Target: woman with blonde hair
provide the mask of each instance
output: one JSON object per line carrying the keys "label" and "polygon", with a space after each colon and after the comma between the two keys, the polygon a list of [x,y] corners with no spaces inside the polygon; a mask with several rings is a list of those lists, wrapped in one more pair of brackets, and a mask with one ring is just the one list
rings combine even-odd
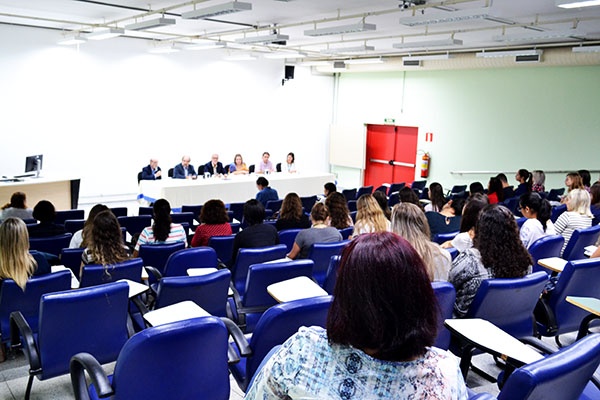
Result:
{"label": "woman with blonde hair", "polygon": [[565,241],[562,249],[561,250],[561,256],[569,241],[574,231],[591,227],[593,216],[590,209],[590,194],[584,189],[572,189],[567,195],[564,200],[568,209],[559,216],[554,225],[556,234],[562,235]]}
{"label": "woman with blonde hair", "polygon": [[370,194],[366,194],[359,197],[357,201],[357,213],[353,236],[355,237],[361,234],[385,231],[390,231],[391,227],[390,221],[386,218],[384,213],[376,199]]}
{"label": "woman with blonde hair", "polygon": [[33,257],[29,252],[29,237],[26,225],[20,218],[9,217],[0,226],[0,281],[3,279],[13,279],[18,286],[24,290],[28,279],[35,271],[37,264]]}
{"label": "woman with blonde hair", "polygon": [[398,234],[404,238],[415,248],[422,258],[427,268],[429,278],[433,281],[447,281],[452,261],[449,253],[438,245],[430,240],[430,231],[428,223],[424,213],[419,207],[411,203],[400,203],[395,205],[392,211],[391,228],[393,232]]}

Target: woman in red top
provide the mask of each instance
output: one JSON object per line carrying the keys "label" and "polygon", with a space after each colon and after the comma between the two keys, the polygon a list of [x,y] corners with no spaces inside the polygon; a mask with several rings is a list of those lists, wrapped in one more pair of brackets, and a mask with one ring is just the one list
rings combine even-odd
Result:
{"label": "woman in red top", "polygon": [[206,202],[203,206],[200,213],[200,220],[201,224],[196,230],[191,243],[191,247],[207,246],[209,239],[213,236],[227,236],[232,234],[232,232],[227,213],[224,203],[220,200],[214,199]]}
{"label": "woman in red top", "polygon": [[493,177],[489,179],[488,188],[488,192],[487,194],[490,204],[495,204],[504,200],[504,195],[503,191],[502,182],[497,177]]}

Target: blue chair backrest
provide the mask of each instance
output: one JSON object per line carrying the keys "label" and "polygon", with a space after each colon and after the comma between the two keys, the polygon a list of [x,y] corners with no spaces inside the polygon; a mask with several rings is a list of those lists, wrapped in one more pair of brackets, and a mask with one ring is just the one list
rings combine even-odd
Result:
{"label": "blue chair backrest", "polygon": [[279,242],[286,245],[287,250],[288,254],[291,251],[297,235],[301,230],[302,229],[287,229],[278,232],[279,238]]}
{"label": "blue chair backrest", "polygon": [[125,399],[186,399],[209,400],[228,400],[230,393],[230,386],[227,359],[228,333],[222,321],[215,317],[201,317],[172,323],[149,328],[133,336],[123,348],[116,363],[112,383],[115,390],[114,400]]}
{"label": "blue chair backrest", "polygon": [[350,200],[347,202],[348,210],[351,212],[357,211],[357,200]]}
{"label": "blue chair backrest", "polygon": [[233,250],[233,243],[236,235],[231,235],[229,236],[214,236],[209,239],[208,246],[215,250],[219,261],[228,266],[231,266],[231,262]]}
{"label": "blue chair backrest", "polygon": [[600,363],[600,335],[595,334],[586,337],[544,358],[517,369],[509,376],[498,396],[498,400],[551,399],[555,398],[568,399],[582,399],[581,395]]}
{"label": "blue chair backrest", "polygon": [[138,209],[138,216],[143,216],[141,215],[148,216],[153,216],[153,207],[149,206],[140,206]]}
{"label": "blue chair backrest", "polygon": [[394,193],[396,193],[406,186],[407,185],[403,182],[399,183],[392,183],[388,189],[387,195],[390,196]]}
{"label": "blue chair backrest", "polygon": [[520,229],[525,222],[526,222],[527,218],[525,217],[519,217],[521,218],[517,218],[516,220],[518,228]]}
{"label": "blue chair backrest", "polygon": [[448,252],[450,255],[452,260],[453,260],[457,257],[459,253],[458,249],[454,248],[455,247],[451,247],[449,248],[445,248],[444,250],[448,251]]}
{"label": "blue chair backrest", "polygon": [[195,216],[193,212],[181,212],[177,213],[173,213],[170,215],[173,223],[181,224],[182,223],[187,223],[190,228],[193,224],[193,223]]}
{"label": "blue chair backrest", "polygon": [[231,222],[229,223],[232,231],[232,234],[234,234],[238,233],[241,227],[241,223],[237,222],[238,223]]}
{"label": "blue chair backrest", "polygon": [[83,210],[58,210],[60,211],[56,211],[56,216],[54,222],[57,224],[63,225],[66,220],[79,219],[84,219],[85,217],[85,211]]}
{"label": "blue chair backrest", "polygon": [[522,216],[520,212],[518,211],[519,201],[519,197],[510,197],[512,198],[505,199],[503,203],[505,207],[509,209],[513,214],[518,216]]}
{"label": "blue chair backrest", "polygon": [[540,259],[554,257],[559,257],[564,243],[564,238],[560,235],[547,235],[538,239],[533,243],[531,245],[528,250],[533,260],[533,272],[540,271],[549,272],[549,270],[538,265],[538,260]]}
{"label": "blue chair backrest", "polygon": [[277,244],[279,245],[255,248],[243,248],[239,250],[235,263],[231,268],[232,274],[232,281],[240,296],[244,295],[246,281],[250,265],[263,263],[265,262],[285,258],[287,249],[286,246],[282,244]]}
{"label": "blue chair backrest", "polygon": [[68,248],[72,237],[72,233],[67,233],[63,234],[49,237],[33,238],[29,237],[30,250],[36,250],[42,252],[53,254],[58,256],[63,248]]}
{"label": "blue chair backrest", "polygon": [[316,195],[312,195],[314,196],[301,197],[301,200],[303,208],[306,213],[310,213],[311,210],[315,203],[317,202],[318,198]]}
{"label": "blue chair backrest", "polygon": [[82,260],[82,255],[85,249],[83,248],[65,248],[61,250],[60,259],[60,263],[71,270],[78,278],[80,275],[80,271]]}
{"label": "blue chair backrest", "polygon": [[442,244],[448,241],[453,239],[461,232],[457,231],[453,231],[455,232],[443,233],[439,233],[434,235],[433,240],[435,243]]}
{"label": "blue chair backrest", "polygon": [[324,283],[323,288],[329,295],[333,295],[334,290],[337,278],[337,274],[340,262],[340,258],[339,254],[334,256],[331,256]]}
{"label": "blue chair backrest", "polygon": [[37,263],[37,267],[33,275],[36,276],[47,274],[51,272],[51,267],[47,259],[44,254],[39,252],[36,250],[30,250],[29,252],[33,257],[36,263]]}
{"label": "blue chair backrest", "polygon": [[111,207],[110,210],[115,216],[115,217],[126,216],[128,215],[128,208],[126,207]]}
{"label": "blue chair backrest", "polygon": [[353,226],[345,228],[339,230],[343,240],[346,240],[353,234],[354,228]]}
{"label": "blue chair backrest", "polygon": [[182,205],[181,207],[181,211],[184,212],[192,212],[194,216],[194,218],[198,223],[200,222],[199,218],[203,205],[199,204],[201,205]]}
{"label": "blue chair backrest", "polygon": [[533,335],[534,327],[533,313],[537,302],[548,280],[548,275],[540,271],[521,278],[509,279],[491,279],[483,280],[466,315],[467,318],[480,318],[488,320],[514,337],[519,338]]}
{"label": "blue chair backrest", "polygon": [[337,255],[341,254],[342,249],[349,243],[349,240],[345,240],[340,242],[324,243],[316,243],[311,246],[308,254],[308,258],[314,261],[313,276],[319,285],[323,286],[329,265],[331,257]]}
{"label": "blue chair backrest", "polygon": [[355,198],[356,200],[361,196],[365,194],[372,194],[373,190],[373,186],[365,186],[361,187],[357,190]]}
{"label": "blue chair backrest", "polygon": [[424,190],[426,186],[427,181],[425,180],[422,180],[418,181],[413,181],[411,185],[411,189],[416,190],[420,192]]}
{"label": "blue chair backrest", "polygon": [[375,192],[379,191],[386,195],[387,196],[388,187],[383,185],[382,185],[378,187],[373,191]]}
{"label": "blue chair backrest", "polygon": [[356,196],[357,190],[355,189],[345,189],[341,192],[344,196],[346,200],[346,201],[355,200],[356,200]]}
{"label": "blue chair backrest", "polygon": [[350,214],[349,214],[353,222],[353,223],[357,223],[356,222],[357,211],[352,211],[354,212],[350,212]]}
{"label": "blue chair backrest", "polygon": [[121,227],[125,227],[128,233],[133,236],[142,232],[144,228],[151,226],[152,222],[152,216],[148,215],[141,215],[137,216],[133,216],[117,217],[119,223]]}
{"label": "blue chair backrest", "polygon": [[[172,254],[185,248],[185,242],[175,242],[173,243],[168,243],[149,245],[141,245],[139,249],[139,257],[143,260],[144,266],[151,266],[157,269],[160,273],[164,275],[164,270],[168,259]],[[151,283],[155,283],[154,275],[150,274],[149,279]]]}
{"label": "blue chair backrest", "polygon": [[73,234],[82,229],[84,225],[86,220],[84,219],[70,219],[64,221],[64,225],[65,231],[70,233]]}
{"label": "blue chair backrest", "polygon": [[43,295],[40,302],[38,338],[37,342],[43,371],[38,376],[41,380],[64,374],[69,372],[69,362],[72,356],[81,352],[87,352],[93,355],[101,364],[114,361],[128,338],[127,323],[129,285],[124,282],[117,282],[87,288],[57,292]]}
{"label": "blue chair backrest", "polygon": [[32,277],[27,281],[26,290],[24,291],[11,279],[3,279],[0,283],[0,342],[5,343],[10,340],[9,318],[12,311],[21,311],[34,333],[38,331],[38,323],[40,299],[43,294],[60,291],[69,290],[71,287],[71,276],[69,271],[58,271],[60,272],[43,275],[36,277]]}
{"label": "blue chair backrest", "polygon": [[136,282],[140,282],[143,265],[143,262],[141,258],[135,258],[115,264],[106,266],[95,264],[91,264],[83,266],[80,284],[80,288],[104,284],[123,279],[127,279]]}
{"label": "blue chair backrest", "polygon": [[454,185],[450,191],[450,194],[457,194],[463,192],[465,192],[467,188],[467,185]]}
{"label": "blue chair backrest", "polygon": [[[565,300],[567,296],[595,297],[600,299],[600,285],[594,284],[600,275],[600,258],[594,258],[592,259],[586,259],[569,261],[565,266],[554,289],[550,294],[547,300],[548,305],[553,311],[555,316],[558,329],[557,334],[574,331],[578,329],[581,321],[589,313],[569,303]],[[542,335],[544,332],[545,328],[541,327]]]}
{"label": "blue chair backrest", "polygon": [[224,317],[227,316],[226,312],[229,284],[231,280],[231,272],[225,268],[212,273],[200,276],[175,276],[162,278],[159,282],[157,288],[157,297],[155,307],[156,309],[184,301],[188,300],[192,301],[212,315]]}
{"label": "blue chair backrest", "polygon": [[454,286],[450,282],[435,281],[431,283],[437,299],[439,308],[438,321],[438,334],[434,346],[443,349],[449,349],[451,337],[450,331],[444,326],[444,319],[452,319],[453,310],[456,294]]}
{"label": "blue chair backrest", "polygon": [[242,222],[243,218],[243,207],[245,203],[241,202],[242,203],[230,203],[229,206],[229,210],[233,212],[234,213],[234,217],[237,221]]}
{"label": "blue chair backrest", "polygon": [[575,260],[587,258],[584,253],[585,247],[596,244],[597,240],[600,235],[600,225],[596,225],[588,228],[573,231],[572,235],[561,257],[567,260]]}
{"label": "blue chair backrest", "polygon": [[167,260],[164,271],[163,277],[172,276],[187,276],[187,269],[192,268],[217,268],[218,263],[216,251],[210,247],[198,247],[194,248],[183,249],[171,254]]}
{"label": "blue chair backrest", "polygon": [[268,209],[272,210],[273,214],[274,213],[280,210],[282,205],[283,200],[281,199],[277,199],[279,200],[271,200],[267,201],[265,208]]}
{"label": "blue chair backrest", "polygon": [[553,207],[552,209],[551,216],[551,221],[554,223],[562,213],[566,211],[567,207],[566,208],[566,204],[561,204],[561,205]]}
{"label": "blue chair backrest", "polygon": [[561,196],[564,194],[565,190],[565,188],[561,188],[557,189],[551,189],[548,194],[547,199],[550,201],[559,201]]}

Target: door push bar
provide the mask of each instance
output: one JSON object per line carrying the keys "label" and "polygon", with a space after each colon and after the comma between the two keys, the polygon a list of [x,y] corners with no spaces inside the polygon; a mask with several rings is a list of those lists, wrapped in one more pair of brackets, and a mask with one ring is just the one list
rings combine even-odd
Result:
{"label": "door push bar", "polygon": [[374,159],[370,159],[369,161],[375,163],[388,164],[394,166],[399,166],[413,168],[415,167],[415,164],[405,163],[392,160],[387,161],[387,160]]}

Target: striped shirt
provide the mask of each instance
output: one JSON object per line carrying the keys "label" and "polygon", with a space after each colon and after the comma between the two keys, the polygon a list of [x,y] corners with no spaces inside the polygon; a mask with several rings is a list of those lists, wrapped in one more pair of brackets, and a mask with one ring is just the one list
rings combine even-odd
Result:
{"label": "striped shirt", "polygon": [[574,211],[568,211],[564,212],[559,216],[554,225],[556,233],[562,235],[565,241],[563,246],[561,250],[561,256],[567,245],[574,231],[587,228],[591,226],[592,218],[588,216],[580,214]]}
{"label": "striped shirt", "polygon": [[170,226],[170,231],[168,236],[165,241],[158,241],[155,239],[152,226],[144,228],[140,235],[135,247],[135,251],[139,251],[140,245],[153,244],[158,244],[179,242],[183,242],[187,244],[187,236],[185,231],[182,225],[173,223]]}

